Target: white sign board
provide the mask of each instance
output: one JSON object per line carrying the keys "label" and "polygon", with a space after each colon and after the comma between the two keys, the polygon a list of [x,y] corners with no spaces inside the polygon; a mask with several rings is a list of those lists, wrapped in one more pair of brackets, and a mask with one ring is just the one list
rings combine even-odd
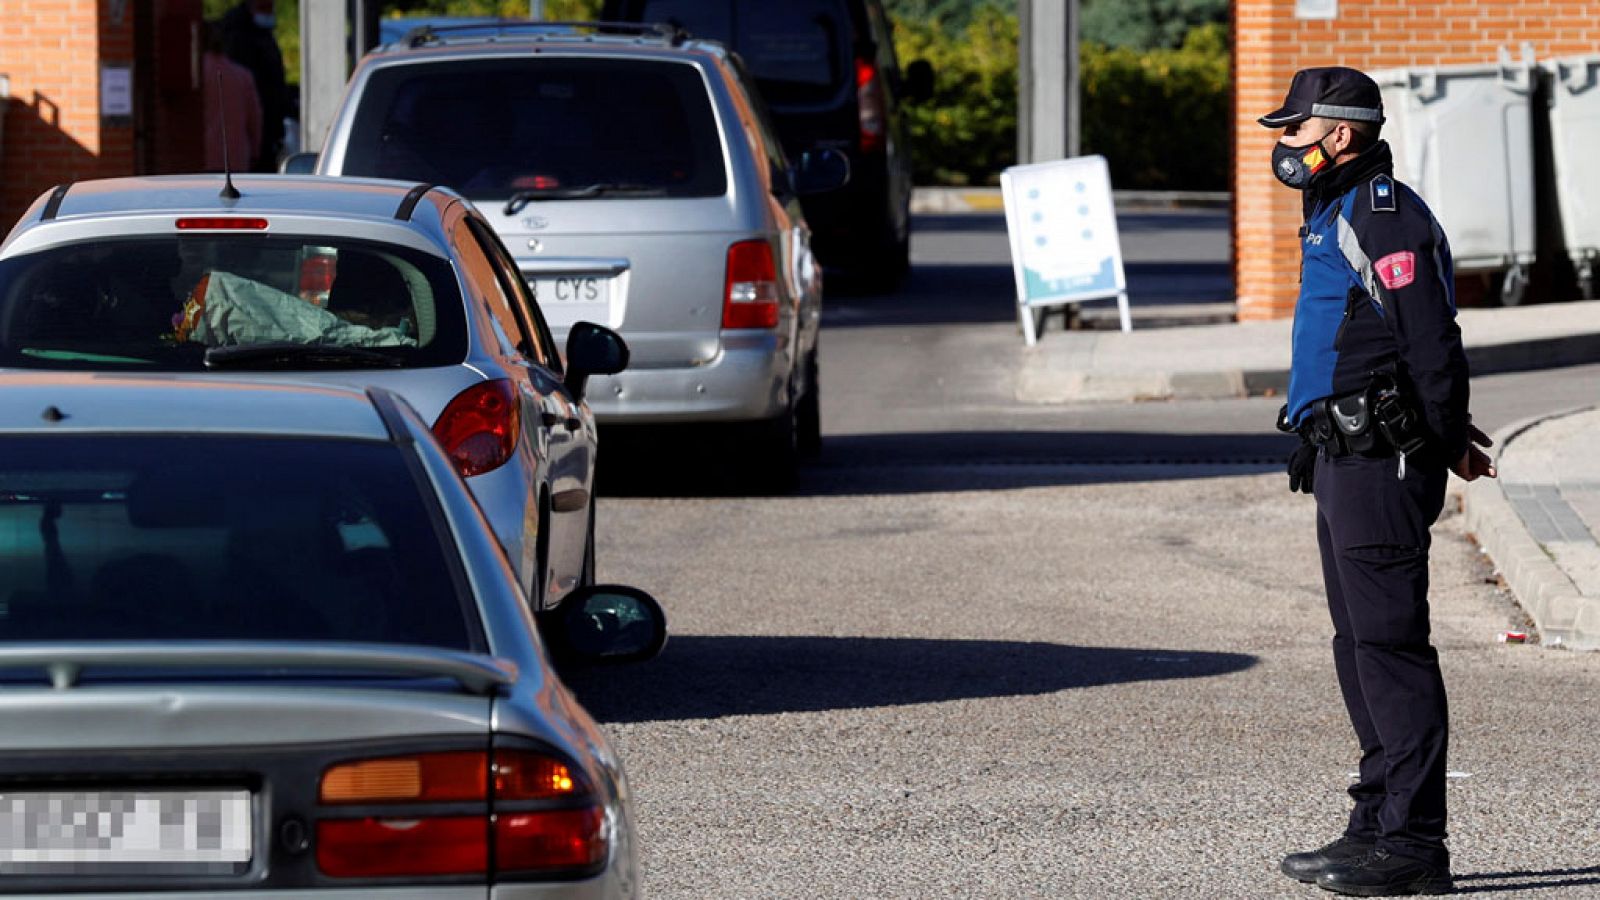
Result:
{"label": "white sign board", "polygon": [[1108,168],[1105,159],[1098,155],[1013,167],[1002,172],[1001,181],[1016,280],[1020,319],[1027,345],[1036,343],[1036,310],[1100,299],[1117,299],[1123,331],[1132,330],[1124,271]]}
{"label": "white sign board", "polygon": [[1338,15],[1338,0],[1296,0],[1295,7],[1295,15],[1296,19],[1313,20],[1335,20]]}
{"label": "white sign board", "polygon": [[101,67],[101,116],[107,118],[124,118],[133,116],[132,69],[126,65],[108,64]]}

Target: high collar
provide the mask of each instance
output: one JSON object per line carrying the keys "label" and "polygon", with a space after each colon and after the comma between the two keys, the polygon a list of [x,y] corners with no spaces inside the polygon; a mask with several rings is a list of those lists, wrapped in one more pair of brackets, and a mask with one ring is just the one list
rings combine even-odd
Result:
{"label": "high collar", "polygon": [[1334,167],[1313,180],[1305,192],[1303,200],[1303,211],[1307,221],[1326,203],[1342,196],[1352,188],[1367,181],[1380,174],[1393,175],[1393,157],[1388,142],[1379,140],[1371,149],[1363,152],[1350,162]]}

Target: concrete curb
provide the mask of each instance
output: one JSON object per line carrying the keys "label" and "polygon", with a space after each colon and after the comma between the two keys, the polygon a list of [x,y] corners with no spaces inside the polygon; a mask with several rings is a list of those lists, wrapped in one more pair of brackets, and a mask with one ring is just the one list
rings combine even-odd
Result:
{"label": "concrete curb", "polygon": [[[1001,213],[1004,208],[1001,190],[996,187],[919,187],[914,189],[911,204],[911,212],[923,214]],[[1228,210],[1231,194],[1226,192],[1137,191],[1113,191],[1114,204],[1120,211],[1194,209]]]}
{"label": "concrete curb", "polygon": [[[1577,650],[1600,650],[1600,599],[1584,598],[1570,579],[1531,534],[1511,504],[1499,479],[1483,478],[1466,485],[1463,496],[1465,525],[1495,564],[1520,604],[1533,618],[1542,635],[1544,646],[1560,646]],[[1496,465],[1514,440],[1542,423],[1593,410],[1593,405],[1522,420],[1496,432]]]}

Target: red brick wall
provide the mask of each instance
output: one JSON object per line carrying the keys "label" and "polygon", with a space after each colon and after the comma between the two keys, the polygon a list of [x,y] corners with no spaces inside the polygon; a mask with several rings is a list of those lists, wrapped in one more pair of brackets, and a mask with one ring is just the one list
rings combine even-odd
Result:
{"label": "red brick wall", "polygon": [[4,28],[0,28],[0,71],[10,76],[10,91],[0,148],[0,233],[6,232],[37,195],[62,181],[127,174],[133,172],[133,127],[103,125],[99,115],[100,67],[103,62],[132,65],[134,16],[138,3],[127,0],[120,25],[110,23],[108,0],[6,0]]}
{"label": "red brick wall", "polygon": [[1339,64],[1365,70],[1411,66],[1493,62],[1503,46],[1519,59],[1523,43],[1531,44],[1538,59],[1600,52],[1600,0],[1545,2],[1538,0],[1338,0],[1338,18],[1331,21],[1297,20],[1293,0],[1235,0],[1234,253],[1239,318],[1246,319],[1290,317],[1298,287],[1300,205],[1297,193],[1278,185],[1269,168],[1269,153],[1278,133],[1260,127],[1254,119],[1278,107],[1297,68]]}

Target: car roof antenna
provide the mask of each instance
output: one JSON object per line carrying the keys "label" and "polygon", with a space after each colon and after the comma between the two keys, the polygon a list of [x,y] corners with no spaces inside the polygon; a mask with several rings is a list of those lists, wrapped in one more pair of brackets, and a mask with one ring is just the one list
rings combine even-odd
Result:
{"label": "car roof antenna", "polygon": [[219,101],[218,110],[225,181],[224,185],[219,193],[219,197],[225,200],[238,200],[242,196],[231,180],[231,168],[228,149],[229,139],[226,120],[226,99],[222,72],[219,66],[216,75]]}

